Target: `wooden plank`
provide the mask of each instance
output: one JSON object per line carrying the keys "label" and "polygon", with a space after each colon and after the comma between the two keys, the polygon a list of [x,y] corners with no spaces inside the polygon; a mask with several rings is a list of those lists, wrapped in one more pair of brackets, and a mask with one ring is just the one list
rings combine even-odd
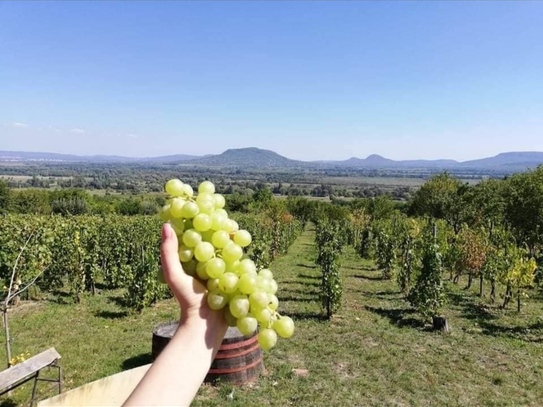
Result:
{"label": "wooden plank", "polygon": [[12,387],[18,382],[33,376],[42,369],[50,365],[61,357],[54,348],[51,348],[21,363],[11,367],[1,372],[0,373],[0,391],[2,391]]}
{"label": "wooden plank", "polygon": [[76,406],[81,407],[102,407],[121,406],[129,396],[137,385],[141,380],[151,365],[140,366],[140,367],[115,374],[81,386],[38,403],[38,407],[72,407]]}

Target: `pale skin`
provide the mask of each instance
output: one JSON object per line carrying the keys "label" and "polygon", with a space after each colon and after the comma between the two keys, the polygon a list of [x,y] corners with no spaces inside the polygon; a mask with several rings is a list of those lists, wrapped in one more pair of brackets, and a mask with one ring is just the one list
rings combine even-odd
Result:
{"label": "pale skin", "polygon": [[179,328],[171,340],[152,365],[126,401],[122,406],[189,406],[203,381],[224,337],[227,326],[221,313],[212,310],[208,307],[205,295],[206,287],[197,280],[183,272],[178,255],[178,241],[175,233],[169,224],[164,224],[162,231],[161,260],[164,276],[180,305],[181,313]]}

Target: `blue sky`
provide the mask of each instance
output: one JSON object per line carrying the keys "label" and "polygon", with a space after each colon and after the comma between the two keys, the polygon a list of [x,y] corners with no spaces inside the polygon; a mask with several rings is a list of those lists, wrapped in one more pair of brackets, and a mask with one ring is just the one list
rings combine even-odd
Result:
{"label": "blue sky", "polygon": [[395,159],[448,158],[463,160],[493,155],[506,151],[543,150],[543,2],[469,2],[269,1],[67,2],[0,2],[0,150],[46,151],[63,153],[150,156],[184,153],[197,155],[219,153],[226,149],[254,146],[273,150],[290,158],[307,160],[361,158],[374,153]]}

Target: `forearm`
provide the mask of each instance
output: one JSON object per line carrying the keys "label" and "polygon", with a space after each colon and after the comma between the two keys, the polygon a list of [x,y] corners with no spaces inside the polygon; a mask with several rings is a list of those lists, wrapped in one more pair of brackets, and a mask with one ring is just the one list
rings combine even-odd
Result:
{"label": "forearm", "polygon": [[224,337],[227,327],[221,315],[215,314],[211,317],[206,319],[197,317],[181,322],[179,328],[163,351],[155,361],[131,395],[123,405],[128,406],[189,406],[204,379]]}

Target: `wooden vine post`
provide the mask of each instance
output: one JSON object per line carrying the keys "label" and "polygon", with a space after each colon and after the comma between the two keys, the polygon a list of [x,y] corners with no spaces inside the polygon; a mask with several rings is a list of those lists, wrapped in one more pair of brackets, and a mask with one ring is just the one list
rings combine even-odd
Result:
{"label": "wooden vine post", "polygon": [[1,304],[1,308],[3,320],[4,330],[6,341],[6,348],[7,368],[11,366],[12,355],[11,348],[11,340],[9,328],[9,323],[8,312],[10,304],[13,300],[19,298],[19,295],[25,291],[36,282],[36,281],[43,273],[45,269],[41,270],[33,279],[22,288],[21,287],[21,282],[18,276],[18,264],[28,244],[34,235],[33,232],[26,240],[17,257],[14,263],[11,274],[6,296]]}

